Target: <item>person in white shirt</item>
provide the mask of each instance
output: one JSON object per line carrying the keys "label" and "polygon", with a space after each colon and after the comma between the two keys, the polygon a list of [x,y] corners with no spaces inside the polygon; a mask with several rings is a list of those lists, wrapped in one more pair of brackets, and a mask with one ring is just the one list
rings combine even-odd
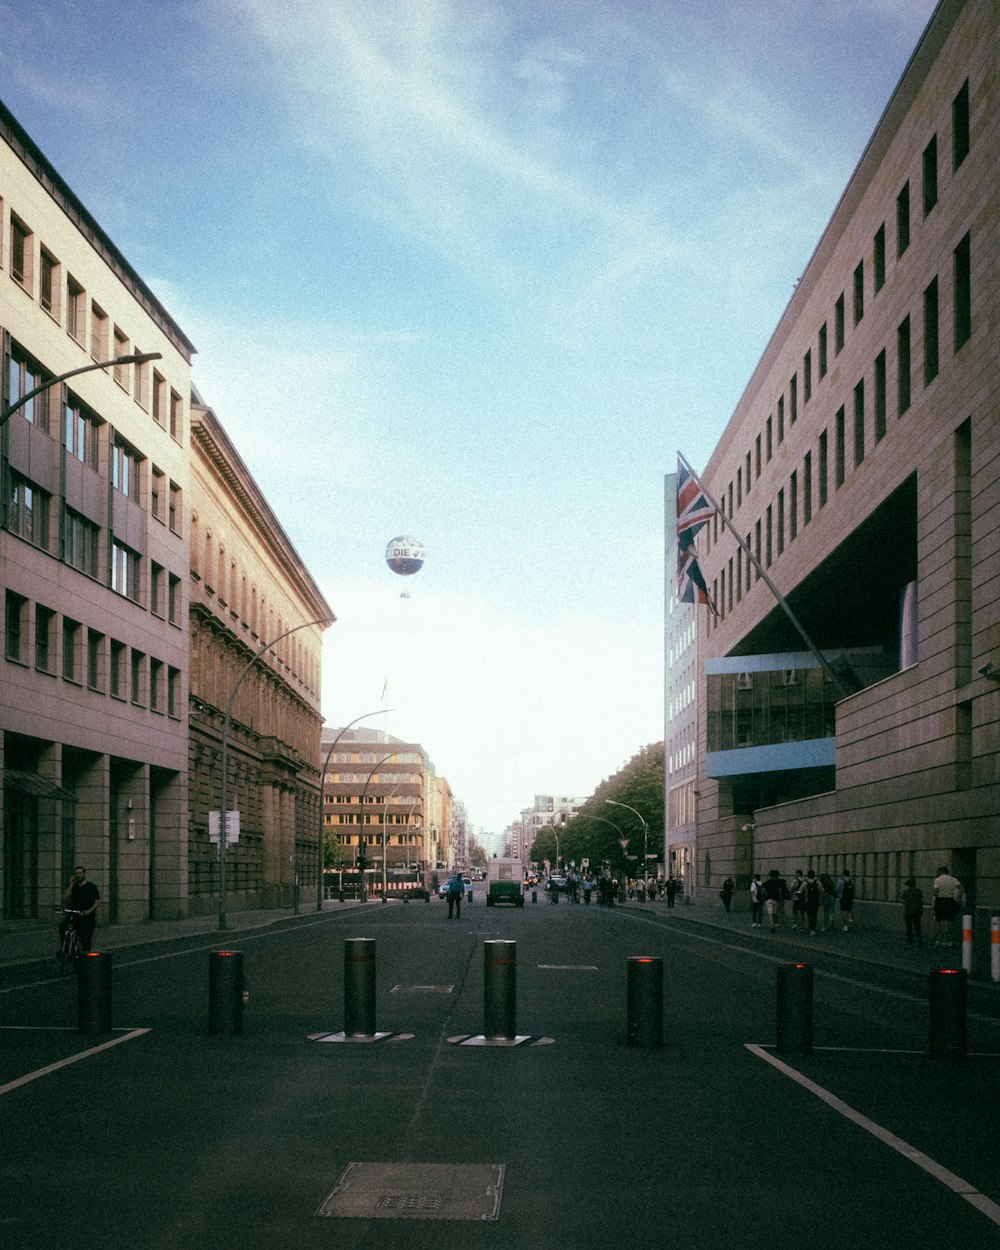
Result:
{"label": "person in white shirt", "polygon": [[951,946],[951,925],[954,918],[959,912],[964,894],[961,882],[949,872],[946,864],[938,867],[938,874],[934,880],[932,887],[934,902],[933,908],[937,925],[934,946]]}

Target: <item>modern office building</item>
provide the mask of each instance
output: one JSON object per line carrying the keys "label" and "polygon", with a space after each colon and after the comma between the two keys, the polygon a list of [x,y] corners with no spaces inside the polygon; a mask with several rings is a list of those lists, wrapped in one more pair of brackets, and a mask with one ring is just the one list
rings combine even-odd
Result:
{"label": "modern office building", "polygon": [[[994,0],[941,0],[701,478],[723,513],[698,535],[698,554],[719,615],[699,608],[698,745],[698,876],[709,887],[731,874],[746,883],[751,868],[852,870],[868,917],[886,916],[911,874],[926,892],[939,864],[948,862],[965,884],[969,905],[1000,906],[1000,352],[1000,187],[999,9]],[[784,598],[798,626],[777,602],[767,579]]]}
{"label": "modern office building", "polygon": [[[0,675],[0,777],[2,781],[2,914],[5,921],[50,919],[76,861],[85,865],[106,901],[105,922],[177,917],[185,911],[187,864],[187,508],[191,342],[10,113],[0,106],[0,327],[2,331],[2,383],[0,577],[4,598],[5,646]],[[82,371],[92,364],[157,352],[159,359]]]}
{"label": "modern office building", "polygon": [[218,905],[220,873],[218,836],[211,838],[209,813],[220,811],[222,737],[226,733],[227,808],[239,813],[239,841],[226,849],[226,905],[233,910],[315,902],[320,870],[320,682],[322,633],[335,617],[212,409],[194,391],[191,406],[190,539],[190,837],[188,849],[188,891],[191,914],[213,910]]}
{"label": "modern office building", "polygon": [[696,889],[695,861],[697,834],[698,765],[697,748],[697,667],[698,645],[696,604],[678,599],[677,474],[665,475],[664,490],[665,573],[664,636],[664,874],[683,882],[686,897],[693,897]]}

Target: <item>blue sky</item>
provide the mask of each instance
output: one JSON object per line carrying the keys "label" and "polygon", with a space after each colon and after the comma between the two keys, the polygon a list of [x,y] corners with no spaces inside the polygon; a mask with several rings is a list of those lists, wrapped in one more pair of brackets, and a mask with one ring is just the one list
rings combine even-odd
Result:
{"label": "blue sky", "polygon": [[[391,733],[422,742],[477,826],[499,833],[537,793],[586,794],[644,744],[662,738],[663,480],[679,447],[697,470],[715,445],[933,10],[932,0],[366,0],[37,0],[0,3],[0,96],[196,343],[194,382],[221,418],[339,619],[325,642],[323,713],[335,725],[378,707],[388,680]],[[419,536],[429,552],[424,571],[404,583],[383,564],[385,544],[398,533]]]}

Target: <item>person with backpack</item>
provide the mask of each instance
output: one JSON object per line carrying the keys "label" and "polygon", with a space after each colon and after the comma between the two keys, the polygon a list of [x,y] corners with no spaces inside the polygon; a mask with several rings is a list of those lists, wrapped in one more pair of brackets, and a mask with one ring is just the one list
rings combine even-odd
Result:
{"label": "person with backpack", "polygon": [[820,881],[823,891],[824,914],[825,918],[824,930],[833,930],[835,926],[835,920],[837,905],[837,886],[830,874],[825,872],[820,875]]}
{"label": "person with backpack", "polygon": [[845,866],[841,877],[837,884],[837,890],[843,930],[845,933],[853,924],[853,905],[855,894],[855,886],[853,876]]}
{"label": "person with backpack", "polygon": [[805,880],[803,872],[800,868],[795,874],[790,886],[792,903],[792,929],[805,931],[806,924],[805,911],[805,899],[804,892]]}
{"label": "person with backpack", "polygon": [[735,883],[731,877],[727,877],[723,884],[719,897],[722,901],[726,913],[730,913],[733,896],[735,892]]}
{"label": "person with backpack", "polygon": [[904,909],[904,920],[906,931],[907,946],[913,947],[915,936],[917,947],[923,947],[921,928],[922,916],[924,905],[924,894],[918,887],[915,878],[909,877],[906,882],[901,897]]}
{"label": "person with backpack", "polygon": [[762,927],[765,900],[763,884],[759,873],[755,873],[750,886],[751,906],[751,927]]}
{"label": "person with backpack", "polygon": [[783,903],[790,894],[787,884],[780,874],[779,869],[771,869],[768,878],[763,887],[766,912],[770,923],[770,930],[772,934],[776,933],[783,917]]}
{"label": "person with backpack", "polygon": [[818,916],[822,895],[822,889],[814,870],[810,869],[800,890],[804,913],[806,918],[810,935],[815,936]]}

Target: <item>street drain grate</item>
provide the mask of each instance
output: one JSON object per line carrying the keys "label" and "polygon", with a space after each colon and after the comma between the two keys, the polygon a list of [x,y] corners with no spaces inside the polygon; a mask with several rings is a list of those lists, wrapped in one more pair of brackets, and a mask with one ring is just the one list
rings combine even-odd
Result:
{"label": "street drain grate", "polygon": [[421,1219],[472,1221],[492,1221],[498,1218],[504,1174],[504,1164],[479,1164],[351,1163],[344,1170],[333,1189],[315,1214],[319,1217]]}

